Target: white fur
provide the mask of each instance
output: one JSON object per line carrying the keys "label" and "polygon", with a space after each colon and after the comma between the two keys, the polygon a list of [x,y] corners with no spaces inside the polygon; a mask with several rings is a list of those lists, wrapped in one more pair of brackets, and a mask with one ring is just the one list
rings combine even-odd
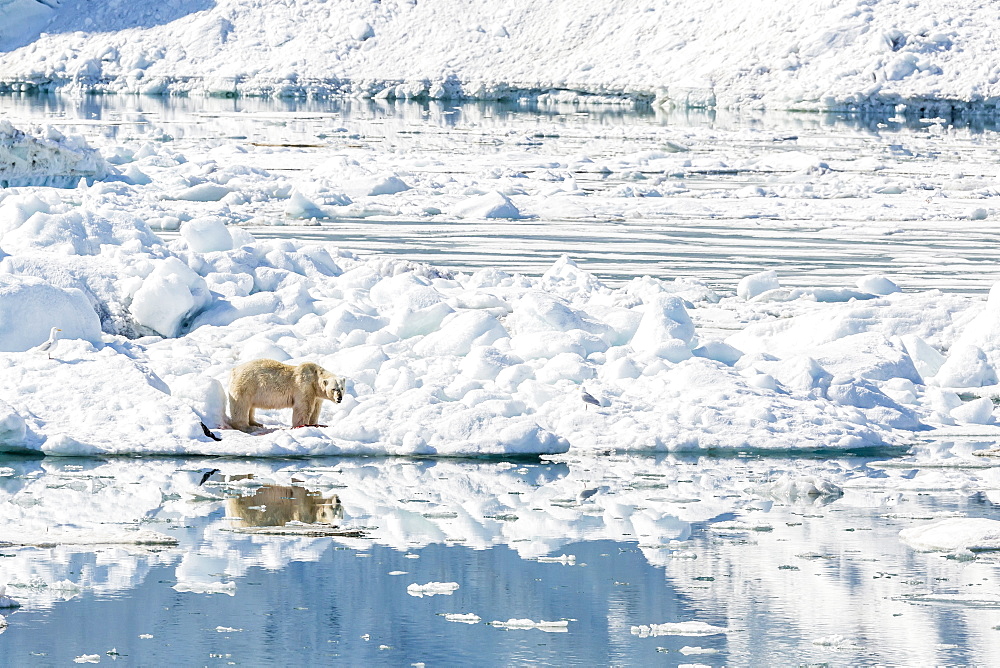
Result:
{"label": "white fur", "polygon": [[230,423],[233,428],[248,431],[253,427],[263,426],[254,417],[254,409],[271,409],[292,408],[292,427],[317,424],[324,398],[340,404],[345,391],[345,379],[332,373],[313,363],[307,362],[294,367],[271,359],[258,359],[240,365],[231,370],[229,390]]}

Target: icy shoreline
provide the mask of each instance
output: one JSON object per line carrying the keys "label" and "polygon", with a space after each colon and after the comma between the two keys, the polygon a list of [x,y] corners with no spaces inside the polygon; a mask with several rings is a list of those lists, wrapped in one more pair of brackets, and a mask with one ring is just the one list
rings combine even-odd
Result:
{"label": "icy shoreline", "polygon": [[498,8],[485,1],[459,7],[437,2],[391,1],[363,4],[340,0],[293,0],[278,17],[263,3],[183,0],[166,7],[95,7],[77,0],[40,4],[31,0],[13,0],[0,7],[0,63],[0,91],[63,90],[79,92],[289,96],[352,96],[385,99],[545,99],[576,104],[621,104],[652,103],[686,107],[845,111],[894,110],[930,117],[967,112],[995,114],[1000,93],[995,75],[983,65],[998,48],[989,37],[996,18],[989,3],[958,5],[939,0],[914,6],[892,0],[867,3],[757,3],[740,8],[725,0],[638,5],[624,0],[574,2],[570,13],[565,3],[516,0]]}

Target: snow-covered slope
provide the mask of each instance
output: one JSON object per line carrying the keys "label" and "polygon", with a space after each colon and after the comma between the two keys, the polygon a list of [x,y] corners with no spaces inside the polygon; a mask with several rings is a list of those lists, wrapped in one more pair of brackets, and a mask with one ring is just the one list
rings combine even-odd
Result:
{"label": "snow-covered slope", "polygon": [[568,0],[453,3],[442,0],[387,0],[373,2],[293,0],[278,5],[260,0],[174,0],[168,3],[92,3],[81,0],[0,0],[0,61],[0,90],[69,87],[157,94],[188,91],[221,94],[288,95],[344,95],[490,99],[542,95],[603,100],[616,97],[694,106],[735,106],[798,109],[890,108],[902,103],[924,113],[946,113],[954,108],[995,109],[997,96],[997,18],[993,3],[931,0],[917,4],[900,0],[754,0],[738,3],[727,0],[649,0]]}

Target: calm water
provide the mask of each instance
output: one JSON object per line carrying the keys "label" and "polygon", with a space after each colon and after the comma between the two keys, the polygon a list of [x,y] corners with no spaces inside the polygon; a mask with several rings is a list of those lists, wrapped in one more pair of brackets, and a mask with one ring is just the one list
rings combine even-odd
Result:
{"label": "calm water", "polygon": [[[991,552],[960,559],[912,550],[898,539],[900,529],[955,515],[997,517],[1000,511],[981,490],[991,488],[992,469],[920,467],[901,459],[745,457],[626,457],[559,463],[330,459],[289,461],[0,459],[0,513],[8,523],[0,542],[40,522],[58,544],[18,545],[0,547],[0,578],[23,607],[7,614],[9,626],[0,636],[0,665],[64,666],[85,654],[122,665],[544,665],[595,665],[996,664],[1000,659],[1000,563]],[[328,502],[333,492],[340,498],[338,527],[360,531],[363,537],[255,535],[238,531],[308,516],[307,505]],[[777,499],[759,487],[787,472],[849,480],[842,497]],[[179,544],[167,547],[88,544],[82,536],[140,528],[175,537]],[[717,628],[709,636],[645,635],[633,626],[699,621]],[[512,619],[567,621],[566,632],[499,628],[488,622]],[[416,597],[406,587],[431,582],[457,583],[451,594]],[[208,465],[228,471],[234,484],[215,477],[199,488],[195,480]],[[448,622],[450,613],[475,613],[478,623]],[[596,487],[600,491],[581,503],[577,491]]]}

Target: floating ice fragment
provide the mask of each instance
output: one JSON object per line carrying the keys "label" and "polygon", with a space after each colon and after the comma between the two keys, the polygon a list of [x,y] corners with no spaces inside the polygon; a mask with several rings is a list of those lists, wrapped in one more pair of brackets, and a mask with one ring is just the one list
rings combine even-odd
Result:
{"label": "floating ice fragment", "polygon": [[564,554],[554,557],[538,557],[537,561],[541,563],[558,563],[566,565],[574,565],[576,561],[575,555],[569,555]]}
{"label": "floating ice fragment", "polygon": [[[0,477],[7,477],[15,475],[16,473],[15,469],[8,467],[0,467]],[[2,420],[0,420],[0,440],[4,440],[3,437],[2,424]],[[2,410],[2,406],[0,406],[0,410]]]}
{"label": "floating ice fragment", "polygon": [[450,613],[443,615],[447,621],[471,624],[477,623],[482,620],[479,616],[473,613]]}
{"label": "floating ice fragment", "polygon": [[979,551],[1000,550],[1000,521],[984,518],[949,518],[921,526],[904,529],[899,534],[901,540],[916,549],[926,551]]}
{"label": "floating ice fragment", "polygon": [[719,650],[712,648],[705,648],[698,646],[684,646],[678,651],[683,654],[687,655],[702,654],[715,654],[719,652]]}
{"label": "floating ice fragment", "polygon": [[1000,608],[1000,599],[994,596],[972,595],[960,593],[954,594],[943,593],[939,594],[906,594],[896,599],[919,604],[943,604],[949,606],[961,606],[969,608],[984,608],[995,609]]}
{"label": "floating ice fragment", "polygon": [[236,628],[221,626],[217,626],[215,630],[219,633],[230,633],[241,632],[244,630],[240,628]]}
{"label": "floating ice fragment", "polygon": [[739,531],[748,531],[769,532],[773,530],[773,526],[769,524],[762,522],[728,521],[723,521],[710,525],[708,528],[712,531],[724,532]]}
{"label": "floating ice fragment", "polygon": [[154,634],[139,634],[138,638],[143,639],[150,639],[154,638]]}
{"label": "floating ice fragment", "polygon": [[521,619],[510,618],[506,622],[500,621],[494,621],[489,624],[498,628],[523,630],[536,629],[548,632],[564,632],[568,631],[568,621],[564,620],[558,621],[546,621],[542,620],[537,622],[527,618]]}
{"label": "floating ice fragment", "polygon": [[687,622],[655,624],[634,626],[631,627],[631,634],[641,637],[651,637],[667,635],[686,636],[704,636],[728,633],[728,629],[697,621],[689,621]]}
{"label": "floating ice fragment", "polygon": [[831,647],[835,649],[839,649],[857,646],[858,645],[845,636],[838,634],[831,634],[831,635],[820,637],[812,640],[812,644],[820,646]]}
{"label": "floating ice fragment", "polygon": [[99,663],[101,658],[99,654],[95,654],[89,655],[85,654],[74,658],[74,663]]}
{"label": "floating ice fragment", "polygon": [[417,597],[439,595],[450,595],[459,588],[459,584],[454,582],[449,582],[445,583],[439,582],[429,582],[423,585],[415,583],[410,584],[407,588],[407,594]]}
{"label": "floating ice fragment", "polygon": [[0,586],[0,609],[9,608],[15,608],[20,607],[20,603],[5,594],[6,585],[2,585],[4,586]]}
{"label": "floating ice fragment", "polygon": [[175,591],[208,594],[220,593],[235,597],[236,589],[236,582],[223,582],[199,581],[193,580],[179,582],[172,587]]}
{"label": "floating ice fragment", "polygon": [[409,572],[405,571],[395,570],[387,573],[388,575],[392,576],[396,576],[406,574]]}
{"label": "floating ice fragment", "polygon": [[774,481],[760,485],[753,490],[757,493],[778,500],[794,501],[799,500],[813,501],[822,498],[835,498],[844,495],[841,487],[833,482],[817,476],[793,476],[789,474],[783,474]]}

